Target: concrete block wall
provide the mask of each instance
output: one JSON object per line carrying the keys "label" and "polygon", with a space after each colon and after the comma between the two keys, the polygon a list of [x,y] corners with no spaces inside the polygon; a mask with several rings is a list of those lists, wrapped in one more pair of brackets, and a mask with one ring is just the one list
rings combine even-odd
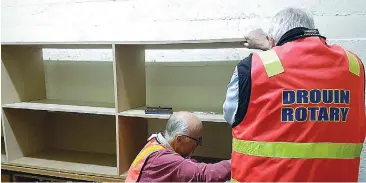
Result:
{"label": "concrete block wall", "polygon": [[148,1],[140,0],[21,0],[2,0],[2,28],[3,32],[2,41],[101,41],[136,40],[170,40],[193,39],[225,38],[240,37],[248,30],[258,27],[268,27],[269,18],[282,8],[292,6],[307,8],[314,14],[318,28],[330,39],[360,39],[365,38],[364,30],[366,25],[361,23],[366,21],[366,8],[362,0],[279,0],[275,1],[269,0],[202,0],[198,1],[192,0],[182,0],[178,1],[160,0]]}
{"label": "concrete block wall", "polygon": [[[267,31],[270,17],[284,7],[292,6],[306,8],[314,14],[315,22],[317,27],[323,35],[327,37],[330,43],[339,44],[356,53],[366,64],[366,8],[364,0],[248,0],[182,0],[178,1],[166,0],[25,0],[1,0],[2,10],[1,41],[6,42],[50,42],[107,41],[129,41],[178,40],[187,40],[221,38],[240,38],[248,31],[260,27]],[[176,50],[166,51],[156,50],[147,52],[147,61],[159,62],[166,61],[237,60],[245,57],[250,51],[243,49],[225,49],[220,51],[204,50]],[[108,61],[112,58],[110,50],[101,51],[90,54],[90,50],[76,54],[69,51],[52,50],[47,53],[49,57],[58,57],[81,61],[86,54],[89,60]],[[360,181],[366,181],[366,153],[364,148],[360,174]]]}
{"label": "concrete block wall", "polygon": [[135,41],[142,40],[146,41],[159,40],[187,40],[221,38],[241,38],[247,31],[260,27],[267,31],[270,17],[282,8],[291,6],[305,8],[314,13],[316,25],[322,33],[332,43],[340,44],[357,53],[362,59],[366,61],[366,23],[366,7],[363,0],[275,0],[199,0],[182,0],[178,1],[162,0],[147,1],[143,0],[19,0],[2,0],[2,38],[2,42],[61,42],[66,41],[70,42],[85,41]]}

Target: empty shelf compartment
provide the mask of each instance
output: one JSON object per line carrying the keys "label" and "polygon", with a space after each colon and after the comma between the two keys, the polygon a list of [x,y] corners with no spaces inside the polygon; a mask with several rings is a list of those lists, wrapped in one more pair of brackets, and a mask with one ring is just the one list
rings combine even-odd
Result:
{"label": "empty shelf compartment", "polygon": [[47,169],[54,169],[58,171],[75,172],[82,172],[92,174],[117,175],[116,135],[116,127],[115,116],[57,112],[53,112],[23,109],[12,109],[6,108],[4,111],[4,123],[9,126],[7,133],[9,147],[8,150],[8,159],[9,163],[23,166]]}

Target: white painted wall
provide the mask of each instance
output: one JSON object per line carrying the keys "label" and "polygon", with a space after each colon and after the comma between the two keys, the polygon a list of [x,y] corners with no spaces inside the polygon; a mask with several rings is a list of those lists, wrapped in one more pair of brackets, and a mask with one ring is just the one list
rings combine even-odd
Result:
{"label": "white painted wall", "polygon": [[306,7],[314,13],[317,26],[325,36],[331,39],[360,39],[365,38],[365,32],[366,24],[360,22],[366,22],[366,7],[363,0],[279,0],[275,1],[271,0],[182,0],[178,1],[164,0],[156,0],[150,1],[142,0],[13,0],[2,0],[2,41],[10,42],[15,41],[40,41],[44,42],[67,41],[115,41],[138,40],[174,40],[242,37],[245,32],[256,27],[268,27],[269,18],[277,11],[288,6]]}
{"label": "white painted wall", "polygon": [[[3,42],[50,42],[105,41],[133,41],[210,39],[215,38],[240,38],[248,31],[257,27],[268,28],[269,18],[277,11],[288,6],[294,6],[308,8],[315,16],[315,22],[320,31],[328,38],[329,42],[339,44],[359,55],[360,59],[366,60],[366,8],[364,0],[248,0],[182,0],[178,1],[166,0],[2,0],[2,22],[1,29]],[[233,49],[220,51],[205,50],[185,51],[179,50],[168,53],[159,51],[147,53],[147,61],[178,61],[237,60],[243,58],[248,54],[248,50],[242,49]],[[366,158],[362,158],[360,180],[366,182]],[[46,68],[49,78],[57,79],[56,75],[59,71],[52,70],[54,66],[50,65]],[[104,60],[106,52],[96,54],[87,60],[99,59]],[[57,90],[48,89],[48,95],[57,97]],[[109,79],[108,66],[104,68],[105,77]],[[62,52],[67,58],[70,52]],[[107,89],[100,89],[107,93],[111,92]],[[112,100],[107,97],[100,100]],[[162,86],[170,82],[163,82]],[[81,92],[86,88],[80,88]]]}
{"label": "white painted wall", "polygon": [[221,38],[240,38],[248,31],[254,28],[261,27],[267,30],[270,17],[284,7],[293,6],[306,8],[314,14],[317,26],[324,35],[334,43],[338,43],[359,54],[362,59],[366,61],[366,31],[366,7],[363,0],[275,0],[198,0],[182,0],[178,1],[164,0],[155,0],[151,1],[145,0],[2,0],[2,26],[2,42],[16,42],[21,41],[30,42],[97,41],[182,40]]}
{"label": "white painted wall", "polygon": [[284,7],[293,6],[306,8],[314,14],[317,27],[332,43],[340,44],[358,54],[362,59],[366,61],[366,23],[366,7],[363,0],[275,0],[199,0],[182,0],[178,1],[164,0],[155,0],[151,1],[145,0],[2,0],[2,27],[2,42],[60,42],[67,41],[71,42],[84,41],[135,41],[142,40],[146,41],[159,40],[186,40],[220,38],[240,38],[248,31],[260,27],[267,29],[270,17]]}

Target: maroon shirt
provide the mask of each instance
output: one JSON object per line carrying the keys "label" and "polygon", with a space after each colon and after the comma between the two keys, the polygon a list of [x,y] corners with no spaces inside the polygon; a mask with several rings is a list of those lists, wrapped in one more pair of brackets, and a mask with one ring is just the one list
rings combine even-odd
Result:
{"label": "maroon shirt", "polygon": [[214,164],[198,163],[190,159],[186,159],[174,152],[170,150],[164,149],[151,154],[146,161],[141,173],[140,182],[223,182],[229,180],[231,177],[230,161],[228,160],[221,161]]}

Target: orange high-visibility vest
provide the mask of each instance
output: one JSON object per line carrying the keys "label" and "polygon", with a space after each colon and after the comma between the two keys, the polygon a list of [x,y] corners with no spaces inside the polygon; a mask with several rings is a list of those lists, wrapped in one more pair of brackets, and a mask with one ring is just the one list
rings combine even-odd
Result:
{"label": "orange high-visibility vest", "polygon": [[125,182],[138,182],[139,179],[141,174],[142,169],[149,155],[153,153],[154,152],[164,149],[166,149],[166,147],[162,145],[157,142],[156,138],[152,138],[144,147],[139,153],[131,165],[128,171],[128,174],[126,179]]}
{"label": "orange high-visibility vest", "polygon": [[308,37],[296,40],[274,48],[268,51],[253,54],[251,73],[252,84],[248,111],[242,122],[233,128],[232,177],[232,181],[247,182],[259,182],[263,181],[278,182],[292,181],[311,182],[325,181],[330,182],[342,181],[347,182],[356,182],[358,178],[361,152],[365,138],[366,127],[364,86],[365,74],[362,64],[358,57],[352,53],[336,45],[327,45],[324,39],[317,37]]}

